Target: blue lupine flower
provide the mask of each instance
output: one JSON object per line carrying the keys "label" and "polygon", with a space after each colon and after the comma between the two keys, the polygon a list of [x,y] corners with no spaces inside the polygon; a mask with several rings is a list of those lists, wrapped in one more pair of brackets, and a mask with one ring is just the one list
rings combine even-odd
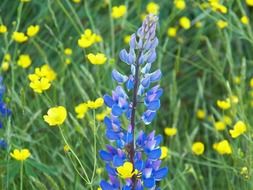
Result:
{"label": "blue lupine flower", "polygon": [[[144,188],[160,190],[156,183],[166,177],[168,171],[168,167],[161,167],[162,163],[160,159],[161,153],[160,143],[162,142],[162,135],[155,136],[155,130],[148,134],[143,131],[139,131],[137,137],[135,137],[136,124],[135,123],[136,116],[135,114],[138,104],[143,103],[146,109],[139,119],[146,125],[150,124],[156,116],[156,112],[160,107],[160,98],[164,91],[157,85],[152,87],[153,83],[159,82],[163,74],[158,70],[151,72],[152,63],[156,60],[156,47],[158,44],[158,38],[155,36],[157,17],[153,15],[149,15],[138,30],[137,33],[132,35],[131,37],[129,50],[124,49],[120,51],[119,59],[131,67],[131,72],[128,77],[115,69],[112,72],[112,77],[118,84],[111,96],[107,94],[103,96],[105,104],[112,110],[110,117],[105,117],[104,121],[106,128],[106,136],[114,145],[107,145],[106,150],[100,150],[99,154],[101,158],[106,164],[106,170],[109,177],[109,181],[101,180],[100,187],[104,190],[143,190]],[[128,166],[133,166],[133,171],[129,171],[124,175],[118,173],[118,168],[123,166],[126,162]],[[120,119],[124,117],[128,120],[127,128],[124,124],[127,122]],[[128,96],[124,88],[128,91],[132,91],[131,96]],[[125,180],[119,180],[120,175]]]}

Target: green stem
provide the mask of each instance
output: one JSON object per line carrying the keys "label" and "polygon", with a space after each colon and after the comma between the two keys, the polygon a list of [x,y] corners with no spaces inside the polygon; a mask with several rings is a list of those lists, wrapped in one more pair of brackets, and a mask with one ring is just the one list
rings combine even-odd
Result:
{"label": "green stem", "polygon": [[[112,57],[115,58],[115,41],[114,26],[114,22],[112,16],[110,16],[110,21],[111,35],[111,39],[112,43],[110,44],[112,44],[111,48],[112,52]],[[111,0],[109,0],[109,15],[111,15],[112,9]]]}
{"label": "green stem", "polygon": [[94,143],[93,147],[94,145],[93,151],[94,149],[93,155],[94,153],[94,164],[92,176],[91,181],[92,182],[95,176],[97,161],[96,155],[97,151],[96,146],[96,135],[97,131],[96,126],[95,114],[95,110],[93,110],[93,116],[94,124],[93,133]]}
{"label": "green stem", "polygon": [[23,161],[21,161],[20,172],[20,190],[23,190]]}

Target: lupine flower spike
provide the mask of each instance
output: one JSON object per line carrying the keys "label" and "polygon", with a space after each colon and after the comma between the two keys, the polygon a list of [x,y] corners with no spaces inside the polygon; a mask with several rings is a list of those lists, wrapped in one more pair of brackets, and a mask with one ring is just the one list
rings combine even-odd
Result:
{"label": "lupine flower spike", "polygon": [[[107,145],[106,150],[101,150],[100,155],[102,159],[106,164],[106,169],[110,181],[102,180],[99,186],[104,190],[141,190],[145,188],[158,190],[157,182],[162,180],[168,174],[168,167],[160,167],[162,163],[161,158],[161,149],[160,144],[162,141],[162,135],[155,136],[155,130],[148,134],[143,131],[136,128],[136,120],[141,120],[144,125],[150,124],[155,117],[156,113],[160,106],[160,98],[163,92],[159,85],[153,86],[153,83],[159,81],[162,75],[160,69],[150,73],[152,64],[156,59],[156,48],[158,44],[158,40],[156,36],[156,24],[158,20],[157,16],[152,15],[148,15],[137,32],[132,35],[129,43],[130,47],[129,52],[125,49],[121,50],[119,56],[122,61],[131,67],[131,73],[128,77],[116,70],[112,70],[112,78],[119,84],[112,92],[112,97],[108,94],[104,95],[104,103],[111,109],[111,113],[110,117],[105,117],[104,122],[106,126],[106,138],[111,141],[114,145]],[[139,119],[136,115],[136,109],[142,105],[147,108]],[[124,126],[121,120],[125,116],[128,121],[128,126]],[[132,91],[131,96],[128,96],[125,90]]]}

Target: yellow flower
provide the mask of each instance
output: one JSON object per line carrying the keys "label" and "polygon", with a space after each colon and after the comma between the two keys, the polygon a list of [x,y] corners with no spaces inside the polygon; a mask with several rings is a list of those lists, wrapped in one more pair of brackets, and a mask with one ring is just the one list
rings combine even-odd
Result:
{"label": "yellow flower", "polygon": [[70,48],[65,48],[64,53],[64,54],[70,56],[68,55],[72,55],[72,49]]}
{"label": "yellow flower", "polygon": [[9,62],[5,61],[4,61],[1,66],[2,70],[4,71],[8,71],[9,67]]}
{"label": "yellow flower", "polygon": [[161,146],[161,154],[160,159],[163,159],[167,157],[168,155],[169,149],[165,146]]}
{"label": "yellow flower", "polygon": [[157,15],[159,12],[160,7],[157,3],[153,2],[149,2],[146,7],[146,11],[150,14],[152,14]]}
{"label": "yellow flower", "polygon": [[181,27],[187,30],[188,29],[191,27],[191,23],[190,19],[184,16],[185,17],[181,17],[179,20],[179,23]]}
{"label": "yellow flower", "polygon": [[230,108],[231,107],[231,103],[229,98],[225,99],[227,100],[217,100],[217,102],[216,102],[218,107],[224,110],[226,110]]}
{"label": "yellow flower", "polygon": [[253,0],[246,0],[246,4],[249,6],[253,6]]}
{"label": "yellow flower", "polygon": [[98,187],[97,190],[102,190],[102,188],[100,187]]}
{"label": "yellow flower", "polygon": [[12,37],[13,40],[19,43],[22,43],[27,41],[28,39],[28,38],[24,33],[20,32],[13,32]]}
{"label": "yellow flower", "polygon": [[7,52],[4,56],[4,60],[8,62],[11,61],[11,55],[8,53]]}
{"label": "yellow flower", "polygon": [[223,140],[217,143],[214,143],[213,145],[213,149],[217,151],[218,153],[222,155],[225,154],[230,154],[232,153],[232,149],[228,141],[227,140]]}
{"label": "yellow flower", "polygon": [[214,126],[216,130],[221,131],[226,129],[226,124],[222,121],[218,121],[214,123]]}
{"label": "yellow flower", "polygon": [[126,35],[124,38],[124,43],[128,44],[129,43],[131,39],[131,35]]}
{"label": "yellow flower", "polygon": [[18,60],[17,63],[17,64],[23,68],[27,68],[31,65],[32,61],[29,55],[27,54],[23,54],[21,55],[20,55]]}
{"label": "yellow flower", "polygon": [[241,77],[240,76],[236,76],[233,78],[233,82],[236,84],[240,84],[241,82]]}
{"label": "yellow flower", "polygon": [[28,27],[27,30],[27,35],[30,37],[34,37],[39,31],[40,30],[40,26],[38,25],[32,25]]}
{"label": "yellow flower", "polygon": [[239,98],[237,96],[233,95],[232,95],[228,98],[230,98],[230,102],[234,104],[238,104],[239,100]]}
{"label": "yellow flower", "polygon": [[55,80],[56,76],[57,76],[55,72],[49,65],[50,64],[44,64],[40,69],[40,71],[38,70],[34,72],[40,76],[40,77],[44,77],[48,79],[50,82],[54,80]]}
{"label": "yellow flower", "polygon": [[222,119],[225,124],[227,125],[231,125],[232,124],[232,120],[229,116],[225,115],[224,115]]}
{"label": "yellow flower", "polygon": [[225,7],[225,6],[221,4],[217,1],[218,2],[210,2],[210,5],[213,11],[217,11],[222,13],[225,14],[227,13],[227,7]]}
{"label": "yellow flower", "polygon": [[77,115],[76,117],[79,119],[85,118],[84,117],[88,110],[88,105],[86,103],[82,103],[80,104],[75,107],[75,111]]}
{"label": "yellow flower", "polygon": [[42,93],[44,91],[49,89],[51,85],[50,81],[46,78],[44,77],[40,79],[36,80],[31,80],[33,75],[29,75],[29,78],[31,81],[29,85],[34,91],[38,93]]}
{"label": "yellow flower", "polygon": [[96,114],[96,119],[99,121],[103,121],[105,117],[111,113],[111,109],[109,108],[106,109],[106,110],[99,114]]}
{"label": "yellow flower", "polygon": [[194,142],[192,145],[192,152],[197,155],[202,155],[204,152],[204,144],[201,142]]}
{"label": "yellow flower", "polygon": [[204,119],[206,115],[206,114],[205,110],[201,109],[198,109],[196,113],[197,118],[200,119]]}
{"label": "yellow flower", "polygon": [[91,53],[87,55],[88,60],[93,64],[98,65],[104,64],[106,62],[107,58],[105,55],[106,54],[101,53],[93,54]]}
{"label": "yellow flower", "polygon": [[249,18],[246,16],[242,16],[241,19],[240,19],[243,24],[248,25],[249,23]]}
{"label": "yellow flower", "polygon": [[250,87],[253,88],[253,78],[251,78],[250,81]]}
{"label": "yellow flower", "polygon": [[235,127],[231,130],[229,130],[230,135],[231,133],[232,138],[236,138],[242,134],[246,132],[247,128],[246,130],[246,126],[244,122],[243,121],[239,121],[233,126]]}
{"label": "yellow flower", "polygon": [[177,9],[181,10],[185,9],[186,5],[185,1],[183,0],[174,0],[174,4]]}
{"label": "yellow flower", "polygon": [[96,169],[96,174],[101,175],[104,169],[101,167]]}
{"label": "yellow flower", "polygon": [[138,173],[138,170],[135,169],[134,171],[133,164],[130,162],[126,162],[122,165],[124,166],[120,166],[116,169],[117,171],[119,176],[124,179],[128,179],[132,177],[134,175]]}
{"label": "yellow flower", "polygon": [[217,27],[220,27],[218,28],[223,29],[227,27],[228,26],[228,22],[222,20],[218,20],[216,23]]}
{"label": "yellow flower", "polygon": [[200,21],[197,21],[195,24],[196,28],[201,28],[203,25],[204,24]]}
{"label": "yellow flower", "polygon": [[127,8],[125,5],[121,5],[119,6],[114,6],[113,5],[111,14],[112,18],[117,19],[124,16],[126,14]]}
{"label": "yellow flower", "polygon": [[56,107],[54,107],[49,109],[47,113],[48,114],[43,116],[45,122],[46,122],[51,126],[62,125],[64,122],[67,116],[67,112],[65,108],[66,107],[60,106]]}
{"label": "yellow flower", "polygon": [[10,153],[10,156],[19,161],[23,161],[29,158],[31,155],[30,151],[28,149],[24,149],[18,150],[20,149],[14,149],[13,153]]}
{"label": "yellow flower", "polygon": [[164,131],[165,135],[169,136],[173,136],[177,134],[177,128],[170,128],[168,127],[164,129]]}
{"label": "yellow flower", "polygon": [[65,61],[66,66],[67,65],[71,64],[71,59],[70,58],[66,58]]}
{"label": "yellow flower", "polygon": [[80,3],[82,1],[80,0],[71,0],[75,3]]}
{"label": "yellow flower", "polygon": [[22,2],[26,3],[32,1],[30,0],[20,0],[20,2]]}
{"label": "yellow flower", "polygon": [[103,106],[104,102],[103,98],[98,98],[94,101],[88,101],[87,104],[88,108],[92,109],[96,109],[102,106]]}
{"label": "yellow flower", "polygon": [[7,32],[7,27],[5,25],[1,24],[0,27],[0,35],[2,32],[2,34]]}
{"label": "yellow flower", "polygon": [[69,145],[65,144],[67,145],[64,145],[63,150],[64,148],[64,152],[68,152],[70,149]]}
{"label": "yellow flower", "polygon": [[169,27],[167,31],[168,36],[171,37],[176,37],[177,33],[177,28],[175,27]]}
{"label": "yellow flower", "polygon": [[94,43],[99,42],[100,39],[101,41],[101,36],[99,39],[99,36],[93,33],[90,29],[86,29],[79,39],[78,40],[78,45],[82,48],[87,48],[94,44]]}

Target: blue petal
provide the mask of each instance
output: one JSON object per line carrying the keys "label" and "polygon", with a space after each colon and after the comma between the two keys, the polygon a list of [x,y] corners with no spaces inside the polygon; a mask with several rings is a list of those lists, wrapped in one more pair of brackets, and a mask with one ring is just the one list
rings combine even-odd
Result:
{"label": "blue petal", "polygon": [[104,122],[106,126],[108,129],[112,129],[112,122],[110,118],[106,116],[104,119]]}
{"label": "blue petal", "polygon": [[128,77],[120,73],[116,70],[114,69],[112,72],[112,78],[119,83],[123,83],[127,81]]}
{"label": "blue petal", "polygon": [[148,158],[154,160],[159,159],[161,155],[161,149],[159,148],[154,150],[153,150],[148,153]]}
{"label": "blue petal", "polygon": [[146,63],[146,65],[141,69],[141,73],[146,74],[150,71],[152,64],[150,63]]}
{"label": "blue petal", "polygon": [[162,168],[158,170],[154,173],[154,177],[156,181],[159,181],[163,179],[163,178],[167,176],[168,172],[168,168],[166,167],[164,168]]}
{"label": "blue petal", "polygon": [[113,157],[113,166],[116,167],[122,166],[124,164],[124,160],[120,157],[116,155],[116,156]]}
{"label": "blue petal", "polygon": [[107,182],[103,180],[100,182],[100,188],[101,186],[102,190],[114,190],[113,186],[111,185]]}
{"label": "blue petal", "polygon": [[118,140],[119,138],[119,137],[118,133],[116,133],[110,130],[107,130],[106,133],[106,137],[110,140]]}
{"label": "blue petal", "polygon": [[129,90],[133,89],[134,87],[134,79],[132,75],[131,74],[126,84],[126,88]]}
{"label": "blue petal", "polygon": [[111,97],[112,96],[110,96],[106,94],[106,95],[103,96],[104,101],[107,106],[111,108],[114,103],[115,103]]}
{"label": "blue petal", "polygon": [[128,54],[126,50],[127,49],[124,49],[120,51],[119,56],[121,60],[122,61],[130,65],[129,61],[128,60]]}
{"label": "blue petal", "polygon": [[122,190],[131,190],[131,187],[130,186],[126,186],[126,185],[122,187]]}
{"label": "blue petal", "polygon": [[136,35],[134,34],[132,34],[131,37],[129,44],[131,48],[135,49],[136,47]]}
{"label": "blue petal", "polygon": [[159,146],[163,139],[162,135],[158,135],[155,137],[156,145],[154,146]]}
{"label": "blue petal", "polygon": [[150,84],[150,78],[151,77],[147,76],[141,80],[141,83],[144,88],[148,88]]}
{"label": "blue petal", "polygon": [[115,103],[112,107],[112,109],[111,113],[115,116],[120,116],[123,112],[123,110],[116,104]]}
{"label": "blue petal", "polygon": [[142,121],[143,119],[144,124],[148,125],[149,124],[152,122],[156,115],[156,112],[155,112],[148,110],[145,112],[144,113],[142,117]]}
{"label": "blue petal", "polygon": [[157,110],[160,108],[160,100],[159,99],[154,101],[153,101],[148,104],[147,107],[148,110],[156,111]]}
{"label": "blue petal", "polygon": [[157,51],[153,50],[147,60],[147,62],[152,63],[156,60],[156,52]]}
{"label": "blue petal", "polygon": [[159,80],[160,80],[160,79],[162,75],[161,71],[160,70],[159,68],[158,70],[157,70],[154,72],[150,74],[150,80],[151,82],[155,82]]}
{"label": "blue petal", "polygon": [[112,161],[113,160],[113,156],[109,153],[103,150],[101,150],[100,152],[99,150],[100,157],[105,161]]}
{"label": "blue petal", "polygon": [[108,164],[106,164],[106,170],[108,173],[109,174],[114,176],[118,175],[117,174],[114,168],[113,168]]}
{"label": "blue petal", "polygon": [[138,171],[142,171],[144,167],[144,162],[141,160],[139,160],[135,162],[134,166]]}
{"label": "blue petal", "polygon": [[153,178],[147,178],[149,179],[144,179],[143,182],[144,182],[144,186],[147,188],[153,188],[155,185],[155,179]]}

